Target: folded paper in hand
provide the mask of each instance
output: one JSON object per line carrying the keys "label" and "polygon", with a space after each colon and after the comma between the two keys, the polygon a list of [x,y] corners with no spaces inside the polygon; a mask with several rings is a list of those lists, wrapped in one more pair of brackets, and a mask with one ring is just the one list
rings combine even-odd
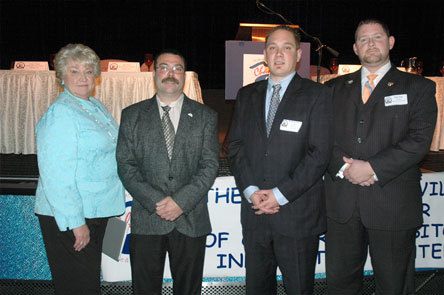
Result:
{"label": "folded paper in hand", "polygon": [[127,226],[126,222],[116,217],[108,219],[108,222],[103,241],[103,245],[102,252],[114,260],[119,261],[119,259],[125,239],[126,231],[126,226]]}

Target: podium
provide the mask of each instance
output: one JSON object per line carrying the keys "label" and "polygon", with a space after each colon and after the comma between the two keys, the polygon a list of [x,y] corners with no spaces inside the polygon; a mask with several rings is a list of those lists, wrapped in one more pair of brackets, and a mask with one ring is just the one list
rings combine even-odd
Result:
{"label": "podium", "polygon": [[[240,23],[236,36],[235,40],[251,41],[256,42],[265,42],[266,36],[271,29],[275,27],[280,26],[280,24],[267,24],[247,23]],[[300,27],[297,25],[286,25],[297,30]]]}

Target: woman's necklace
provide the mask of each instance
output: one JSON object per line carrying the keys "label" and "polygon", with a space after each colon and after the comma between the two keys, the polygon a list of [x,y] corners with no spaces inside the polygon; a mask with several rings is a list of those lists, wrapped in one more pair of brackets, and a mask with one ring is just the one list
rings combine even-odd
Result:
{"label": "woman's necklace", "polygon": [[[109,123],[109,119],[106,124],[101,121],[89,110],[83,106],[81,102],[79,102],[77,98],[73,97],[74,98],[70,101],[74,101],[76,105],[88,115],[100,128],[102,130],[106,131],[108,135],[112,140],[115,144],[117,142],[117,138],[111,131],[111,129],[114,129],[111,123]],[[103,116],[104,116],[108,119],[107,117],[93,101],[90,101],[94,106],[97,110],[101,112]]]}

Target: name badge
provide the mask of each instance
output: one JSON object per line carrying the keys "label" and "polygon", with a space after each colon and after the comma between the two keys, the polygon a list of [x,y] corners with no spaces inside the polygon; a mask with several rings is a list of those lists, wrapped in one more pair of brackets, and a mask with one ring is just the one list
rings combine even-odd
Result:
{"label": "name badge", "polygon": [[400,94],[398,95],[393,95],[384,97],[385,105],[386,107],[390,106],[403,105],[407,105],[408,103],[408,99],[407,94]]}
{"label": "name badge", "polygon": [[280,130],[284,131],[293,132],[299,132],[300,129],[302,125],[302,122],[293,120],[284,119],[280,125]]}

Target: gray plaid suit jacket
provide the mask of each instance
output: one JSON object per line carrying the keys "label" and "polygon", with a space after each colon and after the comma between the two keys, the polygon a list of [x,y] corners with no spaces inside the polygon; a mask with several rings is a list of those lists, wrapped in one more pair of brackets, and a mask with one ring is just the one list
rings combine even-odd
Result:
{"label": "gray plaid suit jacket", "polygon": [[[197,237],[205,235],[211,232],[211,227],[207,205],[207,194],[217,176],[218,168],[218,153],[219,147],[217,133],[217,114],[206,106],[192,100],[185,96],[182,107],[178,128],[176,133],[171,163],[168,158],[157,102],[155,97],[140,102],[125,108],[122,112],[117,148],[118,173],[126,189],[133,196],[133,202],[131,216],[131,233],[150,235],[161,235],[169,233],[175,228],[183,234],[192,237]],[[184,212],[178,219],[172,222],[161,219],[156,213],[155,204],[167,196],[171,196]]]}

